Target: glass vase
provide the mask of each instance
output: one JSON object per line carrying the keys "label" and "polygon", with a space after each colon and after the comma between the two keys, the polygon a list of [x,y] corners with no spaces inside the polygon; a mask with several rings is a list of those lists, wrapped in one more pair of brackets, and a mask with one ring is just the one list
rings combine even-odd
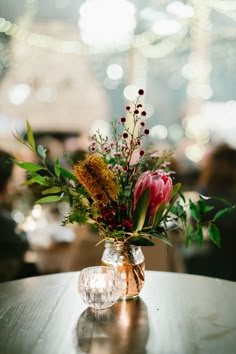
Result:
{"label": "glass vase", "polygon": [[105,240],[105,246],[101,261],[101,264],[105,266],[113,266],[120,272],[122,281],[121,299],[126,299],[133,298],[139,295],[140,292],[143,287],[145,278],[145,261],[141,246],[135,246],[128,243],[122,242],[117,242],[113,240]]}

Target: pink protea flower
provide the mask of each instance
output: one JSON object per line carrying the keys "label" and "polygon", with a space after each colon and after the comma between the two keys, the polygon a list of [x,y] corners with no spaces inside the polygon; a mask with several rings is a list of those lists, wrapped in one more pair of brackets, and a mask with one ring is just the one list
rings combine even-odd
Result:
{"label": "pink protea flower", "polygon": [[161,203],[164,201],[167,203],[170,201],[172,193],[173,188],[172,181],[168,174],[161,170],[157,170],[152,173],[149,171],[144,172],[138,179],[135,186],[134,191],[133,198],[133,202],[134,210],[140,197],[144,190],[148,188],[150,189],[150,195],[147,214],[151,221]]}

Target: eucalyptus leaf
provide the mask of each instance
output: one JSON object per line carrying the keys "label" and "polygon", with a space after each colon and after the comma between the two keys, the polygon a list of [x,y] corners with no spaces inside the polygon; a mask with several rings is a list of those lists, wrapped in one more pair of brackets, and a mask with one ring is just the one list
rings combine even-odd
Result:
{"label": "eucalyptus leaf", "polygon": [[70,180],[76,181],[76,178],[71,172],[64,168],[60,166],[58,166],[58,170],[59,168],[58,174],[60,171],[60,174]]}
{"label": "eucalyptus leaf", "polygon": [[14,160],[15,164],[21,168],[26,170],[27,171],[31,172],[35,172],[46,169],[42,166],[29,162],[21,162]]}
{"label": "eucalyptus leaf", "polygon": [[33,132],[30,124],[28,120],[27,121],[27,140],[33,151],[35,151],[36,146]]}
{"label": "eucalyptus leaf", "polygon": [[35,175],[30,179],[24,182],[23,185],[31,185],[35,183],[43,186],[48,186],[48,180],[44,177],[41,176],[37,174],[38,175]]}
{"label": "eucalyptus leaf", "polygon": [[56,202],[60,201],[63,197],[63,195],[58,196],[52,195],[54,196],[50,196],[44,197],[36,201],[37,204],[42,204]]}
{"label": "eucalyptus leaf", "polygon": [[37,151],[39,155],[43,160],[44,162],[46,158],[46,151],[47,151],[42,145],[38,145],[37,147]]}
{"label": "eucalyptus leaf", "polygon": [[42,195],[51,194],[61,193],[62,191],[61,187],[51,187],[53,188],[44,189],[46,190],[42,191]]}
{"label": "eucalyptus leaf", "polygon": [[57,177],[59,177],[61,172],[60,167],[60,163],[58,157],[55,162],[54,171]]}

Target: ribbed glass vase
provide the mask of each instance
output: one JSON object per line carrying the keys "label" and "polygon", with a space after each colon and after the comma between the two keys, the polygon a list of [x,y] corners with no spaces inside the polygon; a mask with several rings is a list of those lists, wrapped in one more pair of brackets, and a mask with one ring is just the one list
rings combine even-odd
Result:
{"label": "ribbed glass vase", "polygon": [[128,243],[122,242],[117,242],[114,240],[105,240],[105,246],[101,261],[102,265],[115,267],[121,274],[122,282],[122,290],[120,298],[125,299],[132,298],[138,296],[140,292],[143,287],[145,279],[145,262],[144,255],[140,246],[135,246]]}

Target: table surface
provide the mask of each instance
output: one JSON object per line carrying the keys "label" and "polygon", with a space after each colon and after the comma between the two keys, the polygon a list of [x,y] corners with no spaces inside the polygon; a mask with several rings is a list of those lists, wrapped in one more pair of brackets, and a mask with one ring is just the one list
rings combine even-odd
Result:
{"label": "table surface", "polygon": [[185,354],[198,353],[231,354],[236,353],[236,283],[207,277],[175,273],[147,271],[145,285],[139,297],[133,300],[125,301],[119,301],[109,309],[101,311],[96,311],[86,307],[78,295],[77,288],[78,272],[55,274],[24,279],[0,284],[0,354],[45,354],[60,353],[70,354],[83,353],[106,354]]}

